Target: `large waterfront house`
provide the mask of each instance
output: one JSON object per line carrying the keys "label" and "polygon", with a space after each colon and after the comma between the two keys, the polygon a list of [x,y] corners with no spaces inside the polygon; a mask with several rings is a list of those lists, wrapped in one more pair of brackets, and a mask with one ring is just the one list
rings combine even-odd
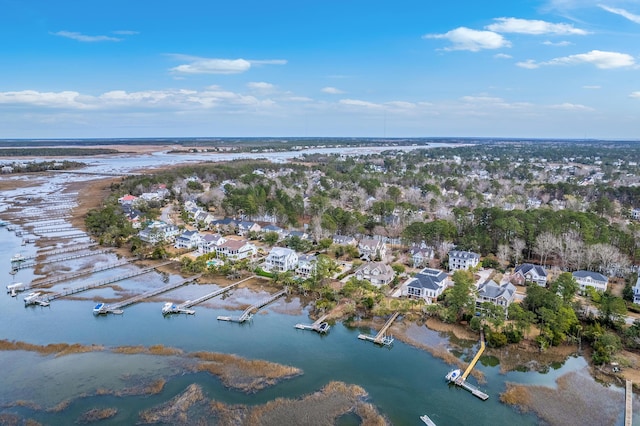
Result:
{"label": "large waterfront house", "polygon": [[607,290],[608,278],[601,274],[596,272],[583,270],[573,272],[573,276],[579,286],[581,291],[584,292],[586,289],[586,287],[591,287],[595,288],[598,292],[604,292]]}
{"label": "large waterfront house", "polygon": [[257,247],[253,244],[245,240],[227,239],[215,248],[219,258],[222,257],[229,260],[236,261],[248,258],[251,258],[257,254]]}
{"label": "large waterfront house", "polygon": [[501,285],[492,280],[488,280],[478,286],[476,301],[476,307],[480,309],[482,303],[489,302],[502,307],[506,310],[513,301],[516,293],[516,287],[510,283],[506,283]]}
{"label": "large waterfront house", "polygon": [[298,256],[296,252],[288,248],[278,247],[273,247],[265,260],[265,269],[269,271],[280,272],[292,271],[296,269],[298,265]]}
{"label": "large waterfront house", "polygon": [[197,231],[184,231],[175,241],[174,247],[178,249],[190,249],[198,247],[201,237]]}
{"label": "large waterfront house", "polygon": [[515,268],[514,272],[511,278],[512,282],[519,285],[523,285],[526,283],[534,283],[540,286],[546,287],[547,281],[547,272],[542,266],[526,263],[522,264]]}
{"label": "large waterfront house", "polygon": [[430,303],[435,301],[440,296],[447,286],[446,280],[448,275],[440,270],[428,268],[424,268],[420,272],[410,279],[403,285],[401,295],[413,298],[421,298]]}
{"label": "large waterfront house", "polygon": [[313,255],[301,254],[298,260],[298,264],[295,270],[296,276],[303,278],[310,278],[314,272],[316,268],[317,258]]}
{"label": "large waterfront house", "polygon": [[359,280],[366,280],[375,286],[379,287],[383,285],[387,285],[391,283],[395,275],[395,271],[388,265],[381,262],[367,262],[358,267],[355,272],[355,277]]}
{"label": "large waterfront house", "polygon": [[469,269],[478,265],[480,257],[477,253],[466,251],[455,250],[451,250],[448,254],[449,254],[449,270],[454,271],[460,269]]}
{"label": "large waterfront house", "polygon": [[147,225],[146,229],[141,230],[138,235],[141,240],[150,244],[155,244],[159,242],[173,242],[180,231],[175,225],[171,225],[161,221],[155,221]]}
{"label": "large waterfront house", "polygon": [[217,252],[217,248],[227,240],[220,234],[216,233],[217,234],[208,234],[202,235],[198,244],[198,251],[200,254],[204,254],[208,253]]}
{"label": "large waterfront house", "polygon": [[367,238],[363,238],[358,244],[358,248],[360,256],[363,260],[374,260],[379,259],[381,260],[385,258],[387,249],[386,244],[382,241],[378,239]]}

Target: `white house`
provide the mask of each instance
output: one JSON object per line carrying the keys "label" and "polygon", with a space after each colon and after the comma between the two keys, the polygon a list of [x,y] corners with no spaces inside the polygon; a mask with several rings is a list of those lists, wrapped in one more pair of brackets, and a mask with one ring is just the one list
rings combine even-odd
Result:
{"label": "white house", "polygon": [[200,240],[198,244],[198,249],[199,253],[204,254],[213,252],[217,252],[217,247],[218,247],[227,240],[220,234],[216,233],[217,234],[209,234],[201,235]]}
{"label": "white house", "polygon": [[298,263],[297,267],[295,271],[297,276],[304,278],[309,278],[314,273],[316,266],[317,259],[316,256],[303,254],[299,256]]}
{"label": "white house", "polygon": [[417,268],[426,266],[430,260],[434,258],[434,252],[433,248],[428,246],[423,242],[420,244],[416,244],[412,246],[409,250],[413,263],[413,267]]}
{"label": "white house", "polygon": [[633,299],[633,303],[638,304],[640,304],[640,276],[639,276],[633,288],[633,293],[634,297]]}
{"label": "white house", "polygon": [[631,215],[632,219],[636,220],[640,220],[640,208],[635,208],[631,211]]}
{"label": "white house", "polygon": [[378,239],[364,238],[359,242],[358,247],[359,252],[361,258],[366,260],[383,259],[385,258],[387,248],[385,243]]}
{"label": "white house", "polygon": [[481,284],[478,288],[476,300],[476,306],[478,309],[483,302],[489,302],[502,307],[506,310],[513,301],[515,296],[516,290],[515,285],[508,283],[501,285],[497,284],[494,280],[489,280]]}
{"label": "white house", "polygon": [[258,232],[261,230],[261,226],[255,222],[249,221],[242,221],[237,224],[236,229],[237,234],[242,236],[246,235],[250,232]]}
{"label": "white house", "polygon": [[172,242],[181,231],[174,225],[170,225],[164,222],[156,221],[150,224],[138,234],[141,240],[151,244],[155,244],[162,241],[167,242]]}
{"label": "white house", "polygon": [[239,240],[227,239],[216,247],[216,251],[219,256],[223,256],[229,260],[236,261],[255,256],[257,253],[257,247],[253,244],[245,240]]}
{"label": "white house", "polygon": [[265,260],[265,268],[269,271],[284,272],[296,269],[298,264],[298,256],[296,252],[290,249],[281,247],[273,247]]}
{"label": "white house", "polygon": [[451,250],[449,253],[449,270],[454,271],[460,269],[467,269],[478,266],[480,256],[476,253],[472,252],[455,250]]}
{"label": "white house", "polygon": [[356,278],[360,280],[366,280],[378,287],[390,284],[395,276],[395,271],[388,265],[381,262],[367,262],[356,269],[355,274]]}
{"label": "white house", "polygon": [[573,272],[573,276],[576,281],[580,287],[580,291],[585,291],[587,286],[593,287],[598,291],[602,292],[606,291],[608,282],[608,278],[600,273],[589,271],[581,270]]}
{"label": "white house", "polygon": [[425,268],[406,282],[402,289],[401,295],[416,298],[421,298],[429,302],[433,302],[440,296],[447,286],[446,281],[448,275],[440,270]]}
{"label": "white house", "polygon": [[191,249],[197,247],[199,243],[201,238],[197,231],[185,231],[177,238],[174,247],[178,249]]}
{"label": "white house", "polygon": [[545,287],[547,283],[547,273],[543,266],[535,265],[528,263],[523,264],[515,268],[511,281],[516,284],[523,285],[527,282],[532,282],[537,284],[537,285]]}

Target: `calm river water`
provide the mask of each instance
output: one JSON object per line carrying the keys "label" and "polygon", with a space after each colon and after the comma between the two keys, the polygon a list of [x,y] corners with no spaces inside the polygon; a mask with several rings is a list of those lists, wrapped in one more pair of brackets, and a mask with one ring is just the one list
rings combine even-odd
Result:
{"label": "calm river water", "polygon": [[[424,351],[396,340],[392,348],[381,348],[357,339],[358,333],[375,331],[350,328],[337,323],[326,336],[294,329],[296,322],[310,323],[306,312],[297,308],[298,299],[281,299],[255,316],[252,322],[243,325],[217,321],[217,315],[237,315],[239,311],[227,311],[224,306],[215,304],[196,306],[197,315],[166,317],[161,316],[162,302],[140,303],[127,308],[121,316],[93,317],[91,296],[108,296],[110,289],[94,290],[82,295],[88,300],[56,300],[48,307],[24,307],[23,294],[16,298],[4,294],[4,286],[13,282],[30,282],[34,277],[31,269],[22,270],[14,277],[8,274],[11,256],[19,252],[27,255],[36,253],[35,245],[21,246],[21,239],[5,228],[0,228],[0,281],[3,292],[0,296],[0,338],[42,345],[65,342],[114,347],[125,345],[163,345],[188,351],[208,351],[236,354],[249,359],[261,359],[301,368],[304,374],[251,395],[225,388],[218,379],[204,373],[185,373],[167,357],[144,355],[119,355],[108,352],[76,354],[56,358],[29,352],[0,351],[0,365],[4,366],[0,385],[0,413],[15,413],[48,424],[69,425],[90,408],[118,407],[118,414],[103,424],[133,424],[138,420],[138,412],[167,401],[184,390],[189,384],[199,383],[211,399],[230,404],[261,404],[279,397],[296,398],[318,391],[331,380],[360,385],[368,392],[372,404],[395,425],[422,425],[418,417],[426,413],[439,425],[538,425],[538,419],[532,414],[524,414],[498,401],[507,381],[554,386],[555,379],[565,373],[584,368],[587,363],[581,358],[570,358],[564,365],[545,373],[499,373],[499,366],[477,366],[486,374],[487,382],[479,387],[491,396],[485,403],[462,389],[446,385],[444,378],[451,366]],[[154,155],[135,158],[100,159],[90,168],[123,171],[141,167],[189,161],[202,161],[202,156],[178,156]],[[155,377],[169,377],[165,388],[159,395],[118,397],[112,396],[95,396],[96,389],[121,389],[139,378],[149,379]],[[0,193],[0,218],[5,218],[1,212],[18,196],[54,194],[70,180],[93,178],[57,175],[37,187]],[[73,401],[66,409],[54,414],[23,407],[5,407],[18,400],[30,401],[46,409],[66,400]],[[121,287],[134,289],[162,281],[158,274],[154,273],[119,283]],[[70,270],[87,267],[81,260],[68,262]],[[187,300],[177,294],[199,286],[188,286],[173,293],[176,300]],[[340,423],[350,425],[350,417]],[[242,293],[230,293],[230,299]],[[102,259],[105,264],[116,259]],[[278,153],[279,160],[287,157]]]}

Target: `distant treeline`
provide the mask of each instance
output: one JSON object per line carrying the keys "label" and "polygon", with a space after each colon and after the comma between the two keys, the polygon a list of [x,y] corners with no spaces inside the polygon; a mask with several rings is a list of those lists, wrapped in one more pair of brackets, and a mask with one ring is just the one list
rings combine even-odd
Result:
{"label": "distant treeline", "polygon": [[[21,173],[38,172],[53,170],[68,170],[81,168],[86,166],[86,164],[80,162],[63,160],[65,161],[50,161],[36,162],[18,163],[4,164],[12,169],[9,173],[17,172]],[[8,173],[4,169],[2,173]]]}
{"label": "distant treeline", "polygon": [[60,148],[30,147],[28,148],[4,148],[0,149],[0,156],[5,157],[28,156],[51,157],[87,156],[91,156],[109,154],[117,154],[121,152],[113,149],[97,148]]}

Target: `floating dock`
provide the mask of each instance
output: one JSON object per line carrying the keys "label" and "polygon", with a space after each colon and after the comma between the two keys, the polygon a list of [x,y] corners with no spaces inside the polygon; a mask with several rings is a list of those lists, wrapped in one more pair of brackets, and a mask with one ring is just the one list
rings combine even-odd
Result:
{"label": "floating dock", "polygon": [[453,383],[467,390],[477,397],[482,400],[486,400],[489,398],[488,394],[481,391],[474,386],[466,382],[466,379],[475,366],[477,362],[481,356],[485,348],[484,332],[481,330],[481,342],[480,349],[472,360],[467,368],[463,374],[457,379]]}
{"label": "floating dock", "polygon": [[372,336],[364,334],[357,335],[359,339],[373,342],[373,343],[385,346],[390,346],[394,340],[393,336],[386,335],[386,332],[388,329],[399,315],[399,312],[395,312],[388,320],[376,336]]}
{"label": "floating dock", "polygon": [[109,305],[103,304],[99,304],[102,306],[98,309],[94,309],[94,314],[97,315],[112,313],[113,314],[123,314],[123,308],[139,302],[145,299],[150,298],[168,291],[175,289],[195,280],[202,276],[202,274],[198,274],[191,277],[141,294],[130,298],[118,303]]}
{"label": "floating dock", "polygon": [[268,298],[249,307],[238,317],[224,316],[218,316],[217,318],[218,320],[234,322],[242,323],[246,321],[251,319],[254,311],[257,311],[263,307],[271,303],[277,299],[285,295],[287,292],[286,290],[282,290]]}
{"label": "floating dock", "polygon": [[177,314],[195,314],[195,311],[190,308],[220,295],[245,282],[256,277],[255,275],[244,279],[205,295],[197,299],[187,301],[180,304],[166,303],[162,309],[162,315]]}
{"label": "floating dock", "polygon": [[309,325],[300,323],[293,326],[298,329],[315,331],[321,334],[324,334],[328,332],[331,326],[325,321],[328,316],[328,313],[319,318],[312,324]]}

